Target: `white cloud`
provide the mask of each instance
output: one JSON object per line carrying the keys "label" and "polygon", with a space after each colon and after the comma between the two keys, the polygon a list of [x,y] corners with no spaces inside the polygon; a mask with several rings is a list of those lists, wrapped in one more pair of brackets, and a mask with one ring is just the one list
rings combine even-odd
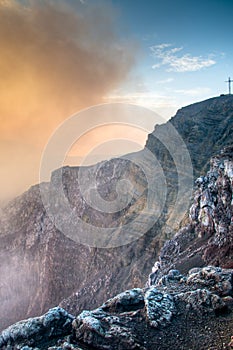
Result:
{"label": "white cloud", "polygon": [[210,54],[206,59],[202,56],[193,56],[189,53],[181,55],[176,55],[182,51],[183,51],[183,47],[172,47],[172,44],[164,43],[165,44],[156,45],[149,48],[152,52],[152,56],[159,61],[152,66],[153,69],[159,68],[162,66],[166,66],[168,72],[188,72],[197,71],[213,65],[217,62],[212,59]]}
{"label": "white cloud", "polygon": [[157,105],[161,106],[162,105],[166,105],[167,107],[167,104],[170,98],[167,96],[159,94],[156,92],[149,91],[147,92],[136,92],[121,94],[112,94],[107,96],[108,103],[109,102],[125,102],[130,103],[139,104],[143,105],[148,104],[148,101],[152,101]]}
{"label": "white cloud", "polygon": [[172,45],[168,43],[165,43],[157,45],[151,47],[151,48],[155,48],[159,50],[162,50],[171,46]]}
{"label": "white cloud", "polygon": [[170,83],[174,81],[174,78],[169,78],[161,80],[160,80],[155,83],[159,84],[165,84]]}
{"label": "white cloud", "polygon": [[185,89],[187,90],[183,89],[175,90],[174,92],[181,94],[183,94],[189,96],[201,96],[207,94],[209,94],[211,91],[211,89],[207,87],[195,87],[197,88],[189,89]]}
{"label": "white cloud", "polygon": [[164,95],[158,92],[154,91],[140,91],[136,92],[127,92],[129,93],[118,92],[110,94],[106,97],[106,103],[121,103],[132,104],[146,107],[160,114],[166,120],[172,116],[181,105],[176,102],[173,96],[168,95]]}

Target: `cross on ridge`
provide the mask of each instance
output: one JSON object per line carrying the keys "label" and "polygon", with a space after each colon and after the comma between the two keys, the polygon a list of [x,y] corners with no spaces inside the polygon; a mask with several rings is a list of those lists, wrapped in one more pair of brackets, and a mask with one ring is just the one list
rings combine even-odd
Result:
{"label": "cross on ridge", "polygon": [[227,82],[229,85],[229,96],[231,93],[231,84],[233,81],[233,80],[231,80],[230,76],[229,79],[226,81],[224,82]]}

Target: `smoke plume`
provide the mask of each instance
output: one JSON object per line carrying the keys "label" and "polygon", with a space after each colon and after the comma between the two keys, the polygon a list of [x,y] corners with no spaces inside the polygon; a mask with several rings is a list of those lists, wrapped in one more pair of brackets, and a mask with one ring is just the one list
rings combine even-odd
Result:
{"label": "smoke plume", "polygon": [[83,108],[102,102],[105,96],[122,82],[127,76],[133,63],[134,47],[127,42],[120,39],[117,33],[117,16],[114,9],[107,3],[98,1],[98,5],[85,1],[42,1],[38,0],[24,1],[5,0],[0,2],[0,45],[1,49],[0,60],[0,147],[1,165],[0,178],[2,198],[10,197],[21,191],[34,182],[38,182],[38,170],[41,153],[48,137],[58,124],[75,112]]}

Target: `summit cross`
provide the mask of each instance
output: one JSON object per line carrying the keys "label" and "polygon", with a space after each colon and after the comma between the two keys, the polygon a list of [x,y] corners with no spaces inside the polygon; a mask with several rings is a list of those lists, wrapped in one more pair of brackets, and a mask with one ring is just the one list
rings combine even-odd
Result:
{"label": "summit cross", "polygon": [[231,80],[230,76],[229,79],[226,81],[224,82],[227,82],[229,87],[229,95],[231,95],[231,84],[233,81],[233,80]]}

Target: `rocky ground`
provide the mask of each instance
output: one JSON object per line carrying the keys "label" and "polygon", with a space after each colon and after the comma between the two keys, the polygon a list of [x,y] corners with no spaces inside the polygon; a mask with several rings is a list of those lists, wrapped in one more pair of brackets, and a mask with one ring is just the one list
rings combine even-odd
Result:
{"label": "rocky ground", "polygon": [[[148,279],[146,287],[129,289],[108,300],[98,308],[91,311],[87,310],[72,315],[60,307],[52,309],[43,316],[19,322],[3,331],[0,336],[0,349],[21,349],[25,350],[40,349],[47,350],[94,349],[117,350],[136,349],[147,350],[154,349],[163,350],[172,349],[195,350],[210,350],[231,349],[230,345],[233,326],[233,283],[232,254],[232,216],[233,208],[232,204],[233,174],[233,147],[226,147],[217,155],[211,159],[210,168],[206,175],[198,178],[196,182],[196,189],[188,217],[184,221],[184,225],[174,236],[171,240],[166,241]],[[69,302],[78,303],[77,296],[69,298]],[[67,300],[60,304],[66,305]]]}
{"label": "rocky ground", "polygon": [[139,349],[143,350],[156,349],[163,350],[167,349],[206,350],[229,349],[230,336],[232,332],[233,320],[233,292],[232,287],[233,270],[216,267],[193,268],[186,276],[180,274],[178,270],[172,270],[156,282],[153,286],[142,289],[138,288],[126,291],[109,300],[93,311],[84,311],[76,317],[69,314],[61,308],[54,308],[41,317],[19,322],[2,332],[0,336],[0,349],[21,349],[25,350],[34,349],[65,350],[74,349],[110,349],[114,350]]}

